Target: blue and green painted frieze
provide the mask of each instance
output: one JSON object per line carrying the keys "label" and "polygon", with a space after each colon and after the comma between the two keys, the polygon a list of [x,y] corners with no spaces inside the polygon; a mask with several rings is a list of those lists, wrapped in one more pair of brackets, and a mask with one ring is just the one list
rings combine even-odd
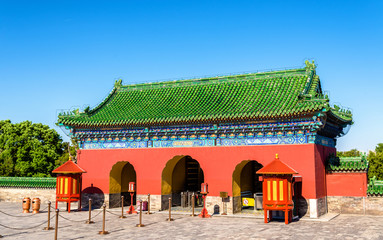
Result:
{"label": "blue and green painted frieze", "polygon": [[196,126],[163,127],[153,128],[128,129],[110,130],[84,130],[72,131],[72,134],[79,140],[81,149],[108,149],[131,148],[157,148],[180,147],[200,147],[223,146],[240,146],[263,145],[294,144],[302,144],[313,143],[333,147],[335,146],[335,140],[330,138],[317,135],[316,130],[323,124],[319,121],[310,119],[302,121],[275,123],[243,124],[231,124]]}

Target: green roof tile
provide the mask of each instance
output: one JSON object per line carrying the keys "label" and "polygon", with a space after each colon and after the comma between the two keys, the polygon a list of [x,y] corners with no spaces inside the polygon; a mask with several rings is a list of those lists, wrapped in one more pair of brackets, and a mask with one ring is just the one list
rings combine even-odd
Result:
{"label": "green roof tile", "polygon": [[334,172],[353,171],[367,171],[368,167],[368,162],[365,155],[362,155],[358,157],[340,157],[340,158],[333,155],[330,155],[327,162],[327,170],[330,171]]}
{"label": "green roof tile", "polygon": [[104,101],[95,108],[85,113],[76,113],[69,115],[59,115],[58,123],[63,125],[77,127],[140,126],[167,124],[177,124],[207,122],[263,120],[268,119],[277,119],[308,114],[320,111],[324,108],[345,123],[352,122],[351,114],[337,109],[328,107],[328,100],[324,97],[320,88],[319,77],[315,75],[315,68],[307,72],[307,68],[291,70],[210,78],[203,79],[181,80],[177,81],[128,85],[123,86],[120,82],[116,83],[115,87]]}
{"label": "green roof tile", "polygon": [[30,177],[0,177],[0,187],[5,187],[26,188],[55,188],[56,186],[56,178],[44,178],[34,177],[36,178]]}
{"label": "green roof tile", "polygon": [[383,180],[378,180],[377,181],[376,176],[375,176],[371,178],[369,182],[367,191],[368,195],[373,196],[383,196]]}

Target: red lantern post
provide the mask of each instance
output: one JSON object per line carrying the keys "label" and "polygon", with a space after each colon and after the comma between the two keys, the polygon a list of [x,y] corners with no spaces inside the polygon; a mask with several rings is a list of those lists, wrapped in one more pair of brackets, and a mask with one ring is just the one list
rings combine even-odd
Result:
{"label": "red lantern post", "polygon": [[276,154],[276,159],[256,172],[258,174],[262,174],[263,186],[263,197],[264,219],[265,223],[268,223],[271,219],[272,211],[283,211],[285,214],[285,224],[288,224],[292,219],[292,211],[294,207],[294,204],[292,199],[293,195],[293,189],[292,185],[293,181],[293,174],[297,174],[297,172],[279,159],[278,154]]}
{"label": "red lantern post", "polygon": [[206,197],[208,193],[208,184],[206,183],[202,183],[201,186],[201,192],[203,200],[203,202],[204,206],[200,214],[199,213],[199,217],[204,218],[208,218],[212,217],[208,214],[207,208],[206,210]]}
{"label": "red lantern post", "polygon": [[70,214],[70,208],[71,202],[79,202],[78,209],[80,212],[81,208],[81,199],[82,177],[82,173],[85,173],[86,171],[79,167],[76,163],[72,162],[71,156],[68,161],[51,172],[57,174],[56,193],[56,202],[55,207],[58,208],[58,202],[67,202],[67,209]]}
{"label": "red lantern post", "polygon": [[131,198],[131,204],[128,211],[126,212],[129,214],[137,213],[137,211],[135,211],[133,204],[133,199],[135,191],[135,182],[129,182],[129,187],[128,192],[130,192]]}

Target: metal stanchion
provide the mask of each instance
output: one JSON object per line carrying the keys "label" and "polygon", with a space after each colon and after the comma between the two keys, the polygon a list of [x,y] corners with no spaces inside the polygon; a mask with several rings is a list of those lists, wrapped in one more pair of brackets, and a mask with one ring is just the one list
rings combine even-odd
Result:
{"label": "metal stanchion", "polygon": [[102,231],[98,231],[100,232],[98,234],[102,235],[109,234],[109,232],[107,231],[105,231],[105,220],[106,210],[106,206],[104,203],[103,208],[103,220]]}
{"label": "metal stanchion", "polygon": [[167,221],[173,221],[175,220],[171,218],[171,214],[172,200],[173,199],[169,198],[169,219],[168,217]]}
{"label": "metal stanchion", "polygon": [[50,227],[50,215],[51,207],[51,203],[49,200],[48,205],[48,218],[47,227],[46,227],[42,230],[51,230],[54,228]]}
{"label": "metal stanchion", "polygon": [[190,216],[194,217],[198,215],[195,214],[195,194],[193,191],[192,198],[192,214]]}
{"label": "metal stanchion", "polygon": [[119,218],[126,218],[126,216],[124,216],[124,196],[121,196],[121,212],[122,210],[121,215]]}
{"label": "metal stanchion", "polygon": [[136,227],[143,227],[146,226],[142,224],[142,213],[143,211],[142,206],[143,208],[142,204],[142,200],[140,200],[140,209],[139,220],[139,224],[136,225]]}
{"label": "metal stanchion", "polygon": [[89,213],[89,217],[87,221],[84,223],[89,224],[93,224],[94,223],[91,219],[91,215],[92,205],[92,201],[93,200],[89,199],[89,205],[88,203]]}
{"label": "metal stanchion", "polygon": [[222,200],[222,214],[220,215],[227,215],[227,207],[226,203],[228,199],[228,192],[220,192],[220,196]]}
{"label": "metal stanchion", "polygon": [[57,240],[58,234],[58,221],[59,213],[59,209],[54,210],[56,211],[55,226],[55,232],[54,239]]}
{"label": "metal stanchion", "polygon": [[147,207],[148,207],[146,214],[151,214],[150,209],[150,194],[148,194],[148,203]]}
{"label": "metal stanchion", "polygon": [[225,201],[223,201],[222,205],[223,203],[223,213],[220,215],[227,215],[227,206]]}

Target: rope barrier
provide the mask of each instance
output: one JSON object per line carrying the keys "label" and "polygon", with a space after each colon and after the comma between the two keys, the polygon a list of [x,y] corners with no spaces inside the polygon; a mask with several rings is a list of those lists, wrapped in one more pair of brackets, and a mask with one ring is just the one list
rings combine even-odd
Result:
{"label": "rope barrier", "polygon": [[68,221],[71,222],[83,222],[87,220],[73,220],[65,217],[60,214],[59,213],[59,217],[63,218],[63,219]]}
{"label": "rope barrier", "polygon": [[94,219],[95,218],[103,212],[101,210],[100,212],[91,217],[91,219]]}
{"label": "rope barrier", "polygon": [[[49,209],[53,209],[57,214],[49,218],[49,215],[47,220],[37,225],[32,226],[23,228],[15,227],[11,227],[0,223],[0,226],[7,229],[18,230],[28,230],[37,228],[43,225],[48,223],[53,219],[58,217],[58,216],[62,218],[67,221],[75,223],[82,222],[86,221],[88,219],[82,220],[73,220],[63,216],[62,214],[59,214],[58,209],[56,209],[52,206],[49,203],[47,207],[40,211],[44,211],[49,208]],[[105,204],[103,204],[103,211],[100,211],[96,214],[91,217],[91,219],[95,219],[96,217],[102,213],[104,213],[103,217],[104,219],[103,221],[105,221],[105,214],[106,211],[111,214],[116,216],[120,216],[120,214],[117,214],[111,211],[105,209]],[[0,213],[12,217],[30,217],[36,215],[36,213],[34,213],[26,215],[13,215],[0,210]],[[123,201],[120,202],[118,202],[111,208],[113,208],[120,205],[120,203],[123,209]],[[107,233],[103,228],[103,232]],[[72,225],[68,225],[68,226],[72,226],[73,224]]]}
{"label": "rope barrier", "polygon": [[[114,208],[118,206],[119,208],[119,205],[121,202],[116,202],[116,204],[109,208]],[[122,204],[123,204],[124,203],[122,203]]]}
{"label": "rope barrier", "polygon": [[[1,224],[0,225],[1,226],[8,229],[17,230],[27,230],[31,229],[36,228],[47,223],[49,221],[47,220],[42,223],[35,226],[25,228],[21,228],[11,227]],[[49,220],[51,220],[56,216],[54,216]]]}
{"label": "rope barrier", "polygon": [[[34,216],[39,213],[33,213],[26,215],[12,215],[3,211],[0,210],[0,214],[1,213],[8,216],[15,217],[29,217]],[[47,207],[44,209],[40,211],[44,211],[49,208]]]}
{"label": "rope barrier", "polygon": [[[68,221],[73,222],[84,222],[88,220],[89,219],[81,220],[73,220],[63,216],[60,214],[59,215],[60,217]],[[100,211],[100,212],[91,217],[91,219],[93,219],[102,213],[102,211]]]}
{"label": "rope barrier", "polygon": [[122,215],[118,214],[112,212],[108,210],[105,211],[113,215],[117,216],[121,216]]}

